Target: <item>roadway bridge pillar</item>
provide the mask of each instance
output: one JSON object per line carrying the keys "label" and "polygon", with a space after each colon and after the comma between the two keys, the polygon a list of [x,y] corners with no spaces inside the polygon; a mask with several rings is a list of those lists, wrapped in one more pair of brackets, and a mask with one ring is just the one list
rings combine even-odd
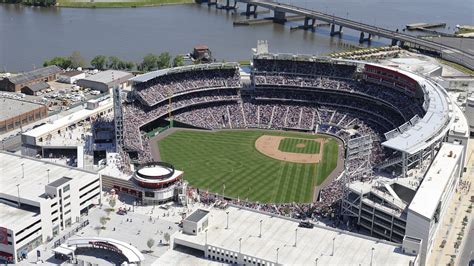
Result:
{"label": "roadway bridge pillar", "polygon": [[286,18],[286,13],[284,11],[274,10],[274,14],[273,21],[279,23],[283,23],[287,21]]}
{"label": "roadway bridge pillar", "polygon": [[209,5],[207,6],[217,5],[217,0],[208,0],[207,4]]}
{"label": "roadway bridge pillar", "polygon": [[305,17],[304,24],[303,28],[306,29],[313,29],[315,28],[316,18],[309,17]]}
{"label": "roadway bridge pillar", "polygon": [[254,15],[256,14],[257,6],[255,5],[253,5],[249,3],[247,3],[246,10],[245,15],[246,13],[246,16]]}
{"label": "roadway bridge pillar", "polygon": [[236,9],[236,6],[237,2],[238,1],[234,0],[233,5],[231,5],[231,0],[226,0],[226,5],[222,7],[227,10]]}
{"label": "roadway bridge pillar", "polygon": [[396,39],[392,39],[391,44],[391,46],[396,46],[398,42],[398,40]]}
{"label": "roadway bridge pillar", "polygon": [[344,27],[340,26],[339,25],[339,29],[337,32],[335,29],[336,25],[334,23],[332,24],[331,25],[331,29],[330,36],[339,35],[343,34],[342,33],[342,28]]}
{"label": "roadway bridge pillar", "polygon": [[366,41],[370,43],[372,38],[372,34],[369,34],[367,38],[365,38],[364,32],[361,32],[360,34],[359,43],[362,43]]}

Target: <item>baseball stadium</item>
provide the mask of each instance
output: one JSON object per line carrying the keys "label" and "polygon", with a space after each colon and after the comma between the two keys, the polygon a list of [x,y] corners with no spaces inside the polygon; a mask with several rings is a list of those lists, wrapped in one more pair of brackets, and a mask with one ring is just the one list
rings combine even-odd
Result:
{"label": "baseball stadium", "polygon": [[[412,230],[417,222],[410,213],[423,213],[428,204],[434,211],[424,214],[427,220],[437,224],[446,207],[445,200],[453,191],[446,180],[457,180],[463,168],[468,137],[461,129],[466,127],[467,122],[459,107],[452,101],[446,90],[431,79],[394,67],[359,61],[287,54],[271,54],[266,52],[254,54],[250,68],[234,63],[216,63],[184,66],[151,72],[132,78],[133,90],[116,103],[115,117],[117,142],[121,159],[120,169],[132,175],[134,170],[150,163],[163,162],[183,172],[181,179],[186,181],[188,194],[200,201],[219,205],[224,201],[237,205],[300,219],[307,217],[319,220],[328,218],[336,227],[342,219],[350,228],[356,227],[375,237],[402,244],[407,234],[423,239],[423,249],[427,248],[427,238]],[[445,165],[442,169],[450,172],[435,181],[443,189],[435,192],[422,186],[434,180],[423,180],[439,165]],[[439,199],[432,202],[426,198],[428,194]]]}

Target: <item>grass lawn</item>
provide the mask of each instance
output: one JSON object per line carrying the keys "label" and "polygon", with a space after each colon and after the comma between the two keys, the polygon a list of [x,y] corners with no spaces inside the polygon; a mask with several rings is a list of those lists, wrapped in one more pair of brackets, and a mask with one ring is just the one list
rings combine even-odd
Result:
{"label": "grass lawn", "polygon": [[295,138],[286,138],[281,140],[278,149],[283,152],[299,153],[308,154],[318,154],[320,150],[320,143],[312,140],[303,139]]}
{"label": "grass lawn", "polygon": [[194,3],[194,0],[139,0],[123,1],[119,0],[115,1],[101,2],[100,0],[96,0],[93,2],[79,2],[72,0],[58,0],[56,4],[60,7],[85,8],[116,8],[135,7],[152,6],[156,6],[172,4],[183,4]]}
{"label": "grass lawn", "polygon": [[[238,130],[225,130],[217,132],[193,131],[186,131],[182,130],[174,133],[159,141],[158,144],[162,160],[173,164],[178,170],[184,170],[184,178],[189,181],[191,186],[222,194],[223,183],[225,186],[225,195],[243,200],[247,198],[252,201],[281,203],[302,202],[312,202],[313,186],[321,184],[337,165],[338,151],[338,144],[335,140],[327,136],[296,133],[253,130],[244,131]],[[274,135],[301,138],[330,138],[324,145],[322,162],[316,164],[302,164],[279,161],[268,157],[255,150],[255,140],[262,135]]]}

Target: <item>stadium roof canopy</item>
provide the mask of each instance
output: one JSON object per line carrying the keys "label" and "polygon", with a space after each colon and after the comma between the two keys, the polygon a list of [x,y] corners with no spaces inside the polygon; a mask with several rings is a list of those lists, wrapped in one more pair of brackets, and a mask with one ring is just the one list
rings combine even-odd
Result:
{"label": "stadium roof canopy", "polygon": [[203,70],[233,68],[238,68],[238,63],[230,62],[228,63],[215,63],[205,64],[191,65],[179,67],[164,69],[154,71],[143,74],[135,77],[129,80],[135,83],[139,83],[146,82],[160,76],[177,73],[185,72],[195,70],[193,71]]}
{"label": "stadium roof canopy", "polygon": [[[213,208],[209,211],[209,224],[207,228],[207,235],[203,230],[196,235],[189,235],[178,231],[174,236],[174,243],[196,249],[204,250],[208,247],[222,249],[221,253],[228,252],[239,253],[239,244],[242,256],[257,258],[266,262],[275,263],[278,249],[278,265],[306,265],[310,263],[314,263],[317,257],[319,265],[369,265],[371,260],[371,252],[374,247],[374,265],[379,265],[389,262],[393,265],[409,265],[416,257],[402,253],[401,246],[390,242],[324,226],[316,225],[312,228],[306,228],[298,227],[299,223],[293,219],[269,215],[253,210],[247,210],[243,208],[229,207],[225,210]],[[262,223],[262,234],[259,238],[260,220]],[[226,230],[227,211],[228,213],[229,226]],[[334,255],[332,252],[334,242]],[[295,237],[297,242],[295,247]]]}
{"label": "stadium roof canopy", "polygon": [[416,121],[408,122],[398,128],[401,134],[395,136],[382,143],[382,146],[410,154],[414,154],[423,149],[427,148],[445,135],[454,119],[453,110],[453,104],[445,89],[437,84],[412,73],[397,69],[393,69],[416,80],[421,86],[425,92],[425,101],[430,101],[427,106],[426,113],[423,117]]}
{"label": "stadium roof canopy", "polygon": [[415,196],[410,204],[409,209],[431,220],[435,211],[438,206],[448,181],[456,169],[458,160],[462,160],[463,146],[449,143],[443,143],[443,144],[439,151],[437,156],[432,163],[421,184],[417,191]]}

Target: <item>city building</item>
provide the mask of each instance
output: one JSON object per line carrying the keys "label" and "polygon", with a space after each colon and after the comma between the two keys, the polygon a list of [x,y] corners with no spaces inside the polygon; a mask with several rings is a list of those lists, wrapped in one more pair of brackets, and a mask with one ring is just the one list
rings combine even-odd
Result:
{"label": "city building", "polygon": [[58,81],[63,83],[72,84],[76,83],[77,80],[86,78],[85,77],[85,73],[81,71],[75,70],[71,71],[69,71],[62,73],[58,76]]}
{"label": "city building", "polygon": [[113,190],[130,195],[136,199],[136,201],[145,204],[158,204],[173,201],[184,203],[186,194],[186,183],[182,181],[184,172],[176,169],[170,164],[163,162],[152,162],[143,164],[137,167],[131,175],[122,172],[118,170],[114,163],[119,158],[119,154],[108,153],[105,164],[108,166],[100,171],[102,177],[104,189],[109,191]]}
{"label": "city building", "polygon": [[2,174],[0,178],[0,233],[2,237],[0,241],[0,257],[11,262],[16,263],[26,256],[30,251],[39,245],[48,241],[65,229],[76,223],[82,222],[82,215],[86,214],[91,207],[100,203],[101,185],[100,175],[96,173],[43,161],[31,158],[0,151],[0,170]]}
{"label": "city building", "polygon": [[76,84],[84,88],[88,88],[99,91],[103,93],[108,92],[112,87],[117,86],[124,90],[131,90],[131,83],[128,81],[135,76],[128,72],[121,71],[115,70],[108,70],[106,71],[100,72],[96,74],[89,77],[77,80]]}
{"label": "city building", "polygon": [[41,82],[47,82],[56,80],[58,76],[62,71],[62,69],[54,65],[50,66],[33,70],[34,71],[27,72],[17,75],[3,78],[0,82],[0,90],[4,91],[15,92],[20,92],[25,86]]}
{"label": "city building", "polygon": [[39,94],[46,92],[44,91],[50,88],[50,86],[48,83],[44,82],[37,82],[39,83],[35,83],[27,85],[21,89],[21,92],[28,95],[35,95],[33,96],[41,95]]}
{"label": "city building", "polygon": [[382,265],[389,261],[391,265],[419,265],[418,256],[402,252],[402,245],[333,228],[319,225],[309,228],[299,227],[298,220],[240,207],[231,206],[224,210],[213,208],[207,212],[198,211],[193,213],[184,220],[183,227],[186,220],[198,221],[202,220],[209,224],[199,232],[189,234],[183,229],[172,236],[172,247],[179,250],[183,246],[197,256],[222,263],[242,265],[306,265],[310,264],[319,265]]}
{"label": "city building", "polygon": [[86,108],[72,113],[71,114],[28,131],[22,133],[22,155],[35,156],[39,155],[43,158],[51,158],[50,154],[56,154],[61,155],[66,154],[72,154],[77,160],[76,166],[81,167],[85,164],[86,153],[90,154],[96,148],[94,144],[91,140],[92,135],[90,132],[91,124],[95,119],[112,114],[112,102],[110,98],[104,99],[95,99],[86,103]]}
{"label": "city building", "polygon": [[47,106],[41,104],[19,100],[0,97],[0,134],[2,134],[27,125],[36,121],[43,119],[47,117]]}

